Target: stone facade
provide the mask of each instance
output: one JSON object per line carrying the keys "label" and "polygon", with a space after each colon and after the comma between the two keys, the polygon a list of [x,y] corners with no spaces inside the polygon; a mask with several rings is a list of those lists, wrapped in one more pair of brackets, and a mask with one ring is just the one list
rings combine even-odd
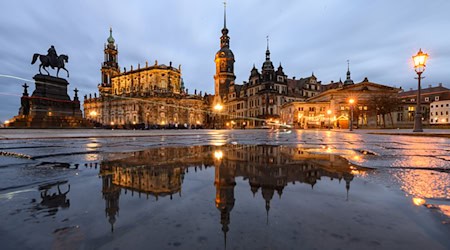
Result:
{"label": "stone facade", "polygon": [[441,101],[436,101],[431,103],[430,106],[430,117],[429,119],[430,125],[449,125],[450,123],[450,100],[445,100]]}
{"label": "stone facade", "polygon": [[[427,88],[421,88],[421,105],[423,121],[423,124],[426,125],[432,124],[432,119],[430,111],[431,103],[439,101],[450,100],[450,90],[442,85],[442,83],[440,83],[436,86],[429,85]],[[403,91],[399,93],[400,102],[397,115],[396,120],[399,126],[404,127],[412,127],[414,123],[414,117],[416,108],[417,98],[417,90],[411,89],[407,91]]]}
{"label": "stone facade", "polygon": [[235,84],[234,65],[234,55],[230,48],[228,32],[225,18],[224,26],[220,40],[220,49],[216,54],[215,61],[216,65],[215,84],[215,93],[213,107],[221,106],[220,110],[213,110],[213,115],[214,127],[231,128],[252,128],[268,126],[275,124],[279,122],[281,107],[285,103],[293,101],[302,101],[321,92],[321,84],[313,74],[309,77],[297,79],[290,79],[284,72],[281,64],[275,69],[270,57],[269,44],[267,40],[267,49],[265,55],[265,59],[259,72],[255,66],[251,69],[248,82],[243,82],[243,84]]}
{"label": "stone facade", "polygon": [[[308,99],[304,102],[293,102],[283,105],[281,122],[282,124],[298,128],[323,128],[327,127],[340,128],[349,128],[349,123],[351,119],[352,108],[353,110],[353,127],[379,127],[387,125],[396,124],[394,117],[396,116],[396,109],[389,113],[382,114],[379,109],[384,108],[377,103],[378,98],[396,98],[400,89],[371,82],[366,78],[364,81],[356,84],[344,84],[337,88],[328,90]],[[349,103],[350,98],[355,101],[353,105]]]}
{"label": "stone facade", "polygon": [[139,64],[134,70],[132,65],[128,72],[125,67],[121,73],[117,59],[118,49],[110,30],[110,36],[107,40],[104,51],[105,55],[101,70],[102,74],[102,83],[98,85],[99,95],[93,95],[85,96],[84,105],[84,112],[86,118],[102,126],[125,127],[138,127],[143,128],[172,126],[177,127],[204,127],[206,121],[205,102],[201,92],[192,94],[188,94],[188,90],[184,88],[181,70],[181,65],[177,68],[173,67],[171,62],[167,65],[155,63],[150,66],[147,62],[143,68]]}

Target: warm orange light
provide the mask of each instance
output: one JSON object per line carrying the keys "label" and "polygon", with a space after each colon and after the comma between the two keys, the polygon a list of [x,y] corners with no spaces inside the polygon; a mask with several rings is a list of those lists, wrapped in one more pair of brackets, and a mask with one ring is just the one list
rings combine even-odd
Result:
{"label": "warm orange light", "polygon": [[416,206],[420,206],[425,204],[426,202],[426,200],[424,199],[415,197],[415,198],[412,199],[413,202]]}
{"label": "warm orange light", "polygon": [[332,111],[331,110],[327,110],[327,114],[330,115],[332,114]]}
{"label": "warm orange light", "polygon": [[3,123],[6,125],[7,125],[11,122],[8,120],[7,120]]}
{"label": "warm orange light", "polygon": [[220,150],[218,150],[214,152],[214,156],[217,160],[221,160],[223,157],[223,152]]}
{"label": "warm orange light", "polygon": [[131,122],[134,124],[132,125],[136,125],[136,122],[135,121]]}
{"label": "warm orange light", "polygon": [[349,102],[350,104],[354,104],[355,100],[354,99],[350,99]]}
{"label": "warm orange light", "polygon": [[89,113],[91,117],[96,117],[97,116],[97,112],[96,111],[92,111]]}
{"label": "warm orange light", "polygon": [[427,58],[428,58],[428,54],[422,52],[420,48],[419,51],[416,55],[412,57],[414,62],[414,67],[416,71],[416,72],[421,73],[425,70]]}
{"label": "warm orange light", "polygon": [[115,123],[113,122],[109,123],[113,126]]}
{"label": "warm orange light", "polygon": [[196,124],[199,125],[200,123],[200,121],[196,121]]}
{"label": "warm orange light", "polygon": [[223,108],[223,106],[219,103],[215,105],[214,108],[216,111],[221,111]]}

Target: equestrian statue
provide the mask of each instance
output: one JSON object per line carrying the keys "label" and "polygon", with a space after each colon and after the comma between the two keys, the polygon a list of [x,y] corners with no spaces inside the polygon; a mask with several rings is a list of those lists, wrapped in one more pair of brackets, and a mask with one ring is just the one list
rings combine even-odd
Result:
{"label": "equestrian statue", "polygon": [[57,78],[60,70],[60,69],[64,69],[67,73],[67,77],[69,77],[69,72],[65,67],[65,63],[68,63],[68,56],[63,54],[62,54],[58,56],[55,49],[53,45],[50,45],[52,46],[48,49],[48,53],[47,55],[43,55],[36,53],[33,56],[33,58],[31,64],[33,64],[37,61],[38,57],[41,63],[39,66],[39,73],[42,74],[41,72],[41,68],[44,69],[47,74],[50,75],[46,68],[50,66],[52,69],[57,68],[57,72],[56,76]]}

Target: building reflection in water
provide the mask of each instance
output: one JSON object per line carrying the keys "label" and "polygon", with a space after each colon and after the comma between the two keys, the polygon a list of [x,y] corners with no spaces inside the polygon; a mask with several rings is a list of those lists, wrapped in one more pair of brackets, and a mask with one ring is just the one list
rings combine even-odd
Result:
{"label": "building reflection in water", "polygon": [[166,148],[150,149],[138,152],[115,154],[108,155],[105,159],[111,160],[101,162],[100,173],[103,184],[102,191],[105,202],[105,211],[113,231],[115,221],[119,211],[119,200],[122,188],[133,195],[136,191],[140,198],[143,193],[147,198],[151,196],[155,198],[174,195],[181,192],[184,175],[191,168],[215,166],[215,178],[214,183],[216,190],[215,204],[220,213],[220,220],[226,243],[226,235],[229,230],[230,220],[230,214],[235,204],[234,190],[236,185],[235,177],[242,177],[249,182],[249,188],[254,196],[260,191],[265,202],[265,208],[267,212],[267,224],[270,207],[270,203],[275,193],[281,198],[284,188],[290,183],[295,184],[296,182],[308,184],[312,189],[323,176],[345,181],[348,200],[348,192],[355,173],[364,174],[365,169],[355,167],[350,165],[345,159],[338,156],[326,154],[311,154],[295,147],[281,146],[256,146],[226,145],[224,146],[200,146],[177,148]]}

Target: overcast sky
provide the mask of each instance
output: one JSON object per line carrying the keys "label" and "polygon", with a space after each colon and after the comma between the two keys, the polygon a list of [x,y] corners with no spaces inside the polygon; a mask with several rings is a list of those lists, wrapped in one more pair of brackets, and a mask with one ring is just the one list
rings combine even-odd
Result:
{"label": "overcast sky", "polygon": [[[322,83],[344,79],[349,59],[353,81],[360,82],[366,77],[373,82],[408,89],[412,87],[417,88],[411,57],[421,48],[430,55],[422,87],[441,83],[450,88],[450,0],[375,0],[229,0],[227,4],[227,25],[231,39],[230,45],[235,57],[236,84],[247,80],[253,63],[260,69],[265,58],[266,36],[270,37],[271,59],[277,67],[281,62],[288,77],[308,77],[313,72]],[[103,60],[103,47],[109,34],[109,27],[113,27],[113,35],[119,47],[119,63],[121,68],[154,63],[167,64],[172,61],[175,67],[181,64],[185,85],[191,92],[196,89],[213,94],[214,86],[213,76],[215,72],[214,57],[219,47],[219,39],[223,25],[223,0],[151,0],[133,1],[93,0],[71,1],[49,0],[21,0],[17,1],[0,1],[0,74],[31,80],[38,71],[38,66],[30,64],[33,53],[46,54],[50,45],[54,45],[59,54],[69,54],[69,62],[66,66],[70,72],[69,96],[73,97],[73,88],[79,88],[81,99],[85,94],[97,92],[97,85],[100,81],[100,65]],[[19,109],[24,80],[0,76],[0,120],[4,121],[16,115]],[[30,82],[30,95],[34,88],[34,83]]]}

